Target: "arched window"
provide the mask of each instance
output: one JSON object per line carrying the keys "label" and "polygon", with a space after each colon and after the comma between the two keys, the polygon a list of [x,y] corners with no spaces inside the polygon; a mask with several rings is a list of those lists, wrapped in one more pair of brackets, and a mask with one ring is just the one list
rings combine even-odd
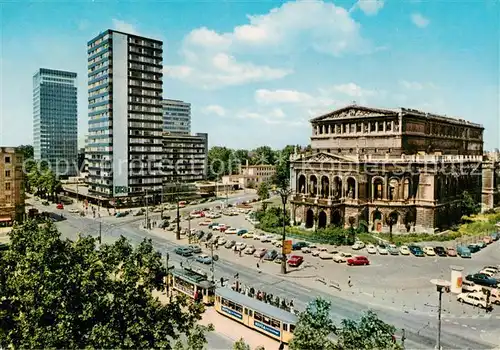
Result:
{"label": "arched window", "polygon": [[334,198],[338,199],[343,197],[342,190],[342,181],[340,177],[336,176],[334,179],[333,186],[333,194]]}
{"label": "arched window", "polygon": [[355,199],[356,197],[356,192],[357,190],[356,185],[356,181],[354,178],[350,177],[347,180],[347,193],[346,197],[350,198],[351,199]]}
{"label": "arched window", "polygon": [[399,198],[398,192],[399,190],[399,183],[397,179],[391,179],[389,182],[388,196],[389,200],[398,200]]}
{"label": "arched window", "polygon": [[306,193],[306,179],[305,175],[300,175],[298,181],[298,192],[304,194]]}
{"label": "arched window", "polygon": [[380,178],[375,178],[373,182],[373,199],[378,200],[383,199],[384,195],[384,181]]}
{"label": "arched window", "polygon": [[327,176],[323,175],[321,178],[321,197],[326,198],[330,196],[330,184],[329,179]]}
{"label": "arched window", "polygon": [[316,176],[315,175],[311,175],[310,178],[310,187],[309,191],[310,195],[314,195],[314,196],[318,194],[318,181]]}

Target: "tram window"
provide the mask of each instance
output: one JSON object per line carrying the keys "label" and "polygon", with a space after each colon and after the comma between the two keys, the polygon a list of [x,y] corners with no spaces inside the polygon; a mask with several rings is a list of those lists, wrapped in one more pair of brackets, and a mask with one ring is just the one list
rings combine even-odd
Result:
{"label": "tram window", "polygon": [[285,323],[283,323],[283,329],[284,331],[288,331],[288,325]]}
{"label": "tram window", "polygon": [[271,326],[275,328],[280,328],[280,321],[279,321],[272,319],[271,320]]}
{"label": "tram window", "polygon": [[290,332],[293,333],[295,329],[295,325],[291,324],[290,327]]}
{"label": "tram window", "polygon": [[217,302],[221,303],[220,302],[220,298],[218,295],[216,298]]}
{"label": "tram window", "polygon": [[229,307],[230,306],[230,302],[226,299],[222,298],[222,305]]}
{"label": "tram window", "polygon": [[252,316],[253,311],[252,310],[248,310],[248,314],[251,318]]}
{"label": "tram window", "polygon": [[211,289],[209,289],[208,292],[208,296],[212,296],[215,295],[215,291]]}
{"label": "tram window", "polygon": [[244,310],[245,315],[248,315],[248,310],[246,307]]}
{"label": "tram window", "polygon": [[256,312],[254,314],[254,319],[258,321],[262,321],[262,317],[263,318],[261,314]]}

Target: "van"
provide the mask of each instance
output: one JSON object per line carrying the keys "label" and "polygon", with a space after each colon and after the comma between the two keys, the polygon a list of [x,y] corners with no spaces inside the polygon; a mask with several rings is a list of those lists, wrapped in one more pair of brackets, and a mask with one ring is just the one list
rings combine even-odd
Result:
{"label": "van", "polygon": [[471,258],[471,252],[469,248],[465,246],[458,246],[457,249],[457,254],[462,258]]}

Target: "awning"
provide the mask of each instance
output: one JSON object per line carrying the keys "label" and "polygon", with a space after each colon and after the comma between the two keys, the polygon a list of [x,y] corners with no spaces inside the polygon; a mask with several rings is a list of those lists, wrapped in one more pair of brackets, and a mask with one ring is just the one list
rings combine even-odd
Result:
{"label": "awning", "polygon": [[12,221],[12,218],[9,217],[5,218],[1,218],[0,216],[0,222],[8,222]]}

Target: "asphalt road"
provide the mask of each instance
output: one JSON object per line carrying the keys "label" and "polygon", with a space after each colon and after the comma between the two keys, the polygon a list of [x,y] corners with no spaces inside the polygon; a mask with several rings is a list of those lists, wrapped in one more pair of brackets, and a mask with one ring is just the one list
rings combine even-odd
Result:
{"label": "asphalt road", "polygon": [[[332,302],[331,318],[336,322],[340,322],[343,318],[356,319],[365,311],[372,308],[382,320],[394,325],[400,329],[405,328],[406,338],[405,347],[413,349],[427,349],[432,348],[436,345],[437,323],[434,317],[395,311],[384,308],[369,307],[361,298],[357,301],[348,300],[325,292],[312,286],[308,288],[297,283],[290,279],[285,279],[279,276],[259,272],[252,266],[245,267],[221,258],[216,264],[215,273],[216,282],[221,277],[232,279],[238,272],[240,282],[285,298],[294,300],[295,309],[303,310],[308,302],[317,297],[322,297]],[[151,238],[154,244],[162,254],[169,253],[171,263],[179,265],[181,261],[186,265],[189,261],[173,253],[177,245],[164,237],[140,228],[142,218],[126,217],[126,218],[103,220],[101,228],[104,242],[112,243],[122,235],[126,237],[134,244],[138,244],[145,238]],[[487,343],[477,336],[465,331],[460,325],[448,324],[443,323],[441,339],[441,344],[444,349],[484,349],[493,348],[494,344]],[[78,234],[98,236],[99,223],[91,218],[82,217],[64,212],[66,220],[59,222],[58,226],[63,236],[74,240]],[[210,335],[210,348],[227,348],[229,339],[216,334]],[[244,199],[234,198],[229,201],[236,202]],[[193,262],[194,266],[201,268],[200,264]],[[209,267],[202,267],[208,273]],[[205,207],[210,205],[203,204],[198,207]],[[215,201],[212,205],[218,205]]]}

